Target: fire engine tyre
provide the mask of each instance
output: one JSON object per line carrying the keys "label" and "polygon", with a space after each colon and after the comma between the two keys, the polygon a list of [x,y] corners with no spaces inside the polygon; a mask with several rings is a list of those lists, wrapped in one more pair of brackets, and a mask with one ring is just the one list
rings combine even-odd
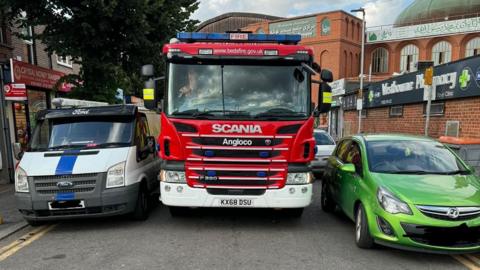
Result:
{"label": "fire engine tyre", "polygon": [[137,199],[135,208],[132,214],[132,219],[139,221],[143,221],[147,219],[149,215],[149,205],[150,197],[147,190],[146,186],[143,182],[140,186]]}
{"label": "fire engine tyre", "polygon": [[282,210],[285,216],[292,218],[300,218],[302,216],[304,209],[305,208],[287,208]]}
{"label": "fire engine tyre", "polygon": [[321,207],[324,212],[330,213],[334,212],[336,208],[336,204],[335,203],[331,197],[331,195],[329,191],[325,180],[322,181],[321,200]]}
{"label": "fire engine tyre", "polygon": [[365,210],[362,204],[359,204],[357,208],[355,222],[355,239],[356,245],[360,248],[365,249],[369,249],[373,247],[374,245],[374,240],[369,231],[367,217],[365,213]]}
{"label": "fire engine tyre", "polygon": [[185,207],[181,207],[169,206],[169,211],[172,217],[179,217],[186,216],[188,212],[189,209]]}

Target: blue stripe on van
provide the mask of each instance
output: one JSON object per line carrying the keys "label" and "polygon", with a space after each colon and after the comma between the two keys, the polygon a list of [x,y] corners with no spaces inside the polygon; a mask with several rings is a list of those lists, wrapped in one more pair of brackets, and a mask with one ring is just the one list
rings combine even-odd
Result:
{"label": "blue stripe on van", "polygon": [[81,151],[79,150],[68,150],[70,151],[65,151],[60,158],[59,163],[58,163],[56,168],[55,175],[67,175],[72,174],[73,169],[77,159],[77,154]]}

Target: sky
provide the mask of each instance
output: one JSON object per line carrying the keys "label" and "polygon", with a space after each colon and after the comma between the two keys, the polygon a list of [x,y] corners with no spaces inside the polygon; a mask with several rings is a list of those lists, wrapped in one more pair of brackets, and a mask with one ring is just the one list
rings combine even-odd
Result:
{"label": "sky", "polygon": [[198,20],[203,21],[228,12],[252,12],[278,16],[281,17],[291,17],[305,15],[315,13],[342,9],[348,12],[353,9],[364,7],[366,10],[366,17],[367,27],[386,25],[392,24],[399,13],[415,0],[200,0],[199,9],[194,13],[192,17]]}

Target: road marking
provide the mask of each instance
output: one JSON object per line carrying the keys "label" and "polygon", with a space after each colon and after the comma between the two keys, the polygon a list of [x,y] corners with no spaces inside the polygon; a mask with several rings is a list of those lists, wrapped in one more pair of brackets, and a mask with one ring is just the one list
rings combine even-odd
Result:
{"label": "road marking", "polygon": [[480,262],[478,258],[472,255],[467,255],[469,254],[465,255],[453,255],[452,257],[458,261],[466,267],[471,270],[480,270],[480,266],[479,262]]}
{"label": "road marking", "polygon": [[11,256],[24,247],[27,246],[44,235],[51,230],[57,225],[55,224],[51,224],[53,225],[46,225],[38,228],[26,234],[20,238],[16,240],[10,244],[0,249],[0,262]]}

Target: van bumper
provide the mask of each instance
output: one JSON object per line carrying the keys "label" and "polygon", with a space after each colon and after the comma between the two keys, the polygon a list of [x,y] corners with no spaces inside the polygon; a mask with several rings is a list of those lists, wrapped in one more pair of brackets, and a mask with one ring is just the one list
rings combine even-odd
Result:
{"label": "van bumper", "polygon": [[76,193],[74,200],[83,200],[85,208],[73,209],[49,210],[49,202],[55,201],[55,196],[40,196],[29,193],[15,193],[17,207],[26,220],[39,221],[47,221],[84,218],[104,217],[127,214],[133,212],[136,205],[140,183],[127,186],[109,189],[105,189],[100,192],[86,193]]}

